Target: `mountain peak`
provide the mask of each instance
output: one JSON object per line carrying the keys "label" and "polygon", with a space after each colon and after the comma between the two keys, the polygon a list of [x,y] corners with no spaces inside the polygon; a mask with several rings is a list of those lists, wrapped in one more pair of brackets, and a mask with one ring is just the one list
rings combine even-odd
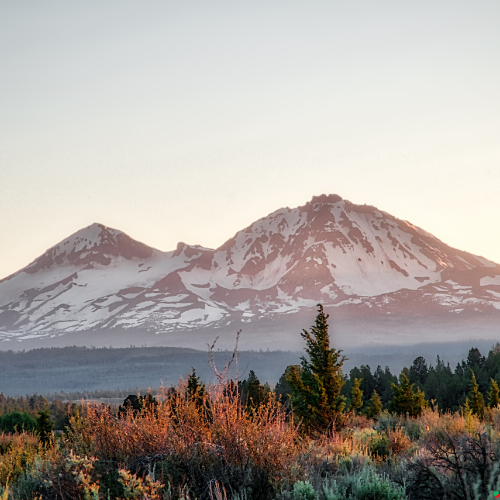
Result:
{"label": "mountain peak", "polygon": [[306,204],[307,205],[322,204],[333,204],[344,200],[343,199],[342,197],[336,194],[320,194],[322,195],[314,196],[312,197],[311,201]]}
{"label": "mountain peak", "polygon": [[119,237],[124,234],[122,231],[110,228],[100,223],[94,223],[71,235],[67,239],[62,241],[58,246],[75,246],[74,251],[77,251],[81,248],[85,247],[90,248],[96,245],[99,245],[103,243],[112,241],[116,242]]}
{"label": "mountain peak", "polygon": [[43,269],[50,268],[56,265],[73,265],[94,267],[94,265],[109,265],[113,259],[121,257],[128,260],[135,258],[143,259],[151,256],[153,252],[152,248],[131,238],[120,230],[110,228],[100,223],[94,223],[74,233],[64,240],[49,249],[45,253],[24,269],[24,271],[31,274]]}
{"label": "mountain peak", "polygon": [[136,241],[121,231],[96,223],[83,228],[51,248],[27,267],[0,282],[0,329],[31,334],[34,330],[44,336],[58,332],[118,328],[141,328],[158,332],[209,327],[224,328],[242,322],[268,329],[270,321],[303,314],[320,303],[343,314],[383,318],[394,314],[427,315],[429,311],[457,314],[500,314],[500,267],[480,257],[454,249],[417,227],[369,205],[354,204],[335,194],[321,194],[301,207],[279,209],[242,230],[216,250],[180,242],[175,251],[162,253]]}

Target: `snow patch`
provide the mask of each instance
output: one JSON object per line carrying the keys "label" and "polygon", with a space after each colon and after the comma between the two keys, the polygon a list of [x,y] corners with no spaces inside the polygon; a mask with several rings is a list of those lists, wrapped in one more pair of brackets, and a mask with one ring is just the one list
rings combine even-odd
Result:
{"label": "snow patch", "polygon": [[480,282],[480,286],[499,285],[500,287],[500,275],[499,275],[492,277],[488,276],[481,278]]}

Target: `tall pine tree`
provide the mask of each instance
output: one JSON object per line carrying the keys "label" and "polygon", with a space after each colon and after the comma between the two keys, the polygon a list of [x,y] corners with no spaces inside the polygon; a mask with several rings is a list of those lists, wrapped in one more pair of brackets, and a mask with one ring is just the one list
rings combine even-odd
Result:
{"label": "tall pine tree", "polygon": [[330,347],[330,343],[327,320],[329,316],[324,313],[322,305],[318,305],[318,314],[314,325],[309,331],[305,330],[300,334],[306,342],[306,349],[309,359],[303,356],[301,360],[301,367],[292,367],[288,379],[292,392],[292,406],[295,416],[302,421],[305,430],[311,433],[320,433],[340,427],[343,422],[342,412],[345,406],[345,398],[339,394],[344,383],[341,370],[345,357],[341,355],[341,351]]}

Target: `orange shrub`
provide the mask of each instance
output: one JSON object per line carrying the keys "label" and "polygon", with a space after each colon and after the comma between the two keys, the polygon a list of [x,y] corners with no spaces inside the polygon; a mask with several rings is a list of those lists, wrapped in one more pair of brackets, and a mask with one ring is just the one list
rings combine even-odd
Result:
{"label": "orange shrub", "polygon": [[269,485],[290,474],[292,465],[300,450],[300,443],[296,427],[288,422],[280,404],[272,398],[250,415],[241,404],[238,394],[231,393],[225,386],[214,386],[209,388],[209,395],[204,405],[188,396],[185,386],[181,385],[154,408],[145,408],[140,412],[127,411],[120,416],[113,414],[109,408],[92,404],[84,405],[81,414],[71,417],[67,445],[81,456],[93,456],[100,460],[112,461],[134,472],[144,474],[156,464],[161,466],[173,458],[188,477],[212,474],[211,478],[206,477],[200,478],[200,483],[215,478],[226,484],[245,480],[244,474],[258,472],[261,482]]}

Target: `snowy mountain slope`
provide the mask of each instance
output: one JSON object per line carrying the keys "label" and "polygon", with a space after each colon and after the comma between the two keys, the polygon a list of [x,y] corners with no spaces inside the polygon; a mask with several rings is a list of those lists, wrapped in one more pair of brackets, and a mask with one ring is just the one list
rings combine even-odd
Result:
{"label": "snowy mountain slope", "polygon": [[119,231],[95,224],[78,232],[49,250],[27,267],[0,282],[0,329],[4,336],[23,338],[41,335],[56,335],[64,332],[103,329],[139,328],[157,331],[181,330],[249,323],[257,329],[260,321],[314,308],[318,301],[329,307],[354,309],[360,314],[426,314],[429,310],[441,314],[463,314],[469,312],[500,315],[500,266],[486,259],[450,247],[422,229],[370,206],[353,204],[335,195],[321,195],[301,207],[280,209],[239,232],[216,250],[182,244],[173,252],[161,252],[136,241]]}
{"label": "snowy mountain slope", "polygon": [[184,255],[174,255],[175,252],[161,252],[136,241],[119,231],[98,224],[94,224],[79,231],[50,249],[28,266],[0,282],[0,328],[25,332],[61,330],[65,331],[78,330],[83,324],[87,328],[103,326],[123,308],[123,304],[133,300],[142,289],[146,289],[161,277],[186,264],[190,260]]}

